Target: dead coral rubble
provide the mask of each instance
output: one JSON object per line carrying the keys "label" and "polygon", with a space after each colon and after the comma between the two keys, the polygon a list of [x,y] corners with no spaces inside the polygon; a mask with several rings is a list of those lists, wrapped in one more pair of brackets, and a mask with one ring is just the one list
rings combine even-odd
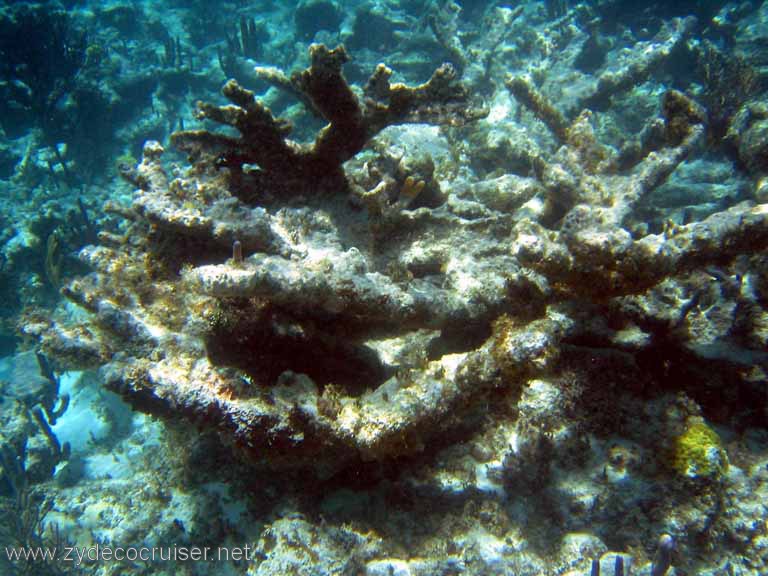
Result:
{"label": "dead coral rubble", "polygon": [[[243,88],[234,80],[228,81],[221,92],[233,105],[221,107],[205,103],[198,104],[198,117],[236,128],[242,135],[238,138],[201,130],[177,132],[171,142],[180,149],[194,153],[202,148],[220,152],[220,164],[239,170],[245,165],[258,165],[272,187],[279,185],[285,189],[300,184],[302,189],[323,180],[339,181],[342,175],[342,164],[361,151],[367,142],[387,126],[414,122],[457,125],[476,120],[486,115],[487,111],[470,103],[468,90],[456,81],[456,73],[451,65],[445,64],[436,70],[428,82],[415,87],[390,82],[392,71],[383,64],[379,65],[366,86],[362,105],[342,74],[342,65],[350,59],[342,45],[332,50],[321,44],[310,46],[311,67],[292,75],[289,84],[293,92],[303,95],[302,100],[310,102],[312,110],[328,121],[312,145],[304,146],[288,139],[292,127],[287,122],[273,117],[270,111],[256,100],[252,92]],[[286,86],[285,76],[271,71],[268,75]]]}
{"label": "dead coral rubble", "polygon": [[[487,286],[478,284],[474,291],[437,286],[416,279],[403,288],[381,272],[368,272],[366,258],[356,249],[344,251],[334,244],[326,247],[329,260],[316,260],[299,245],[288,244],[282,257],[275,246],[237,262],[187,267],[181,280],[173,275],[156,277],[150,285],[145,280],[154,259],[166,257],[150,239],[160,229],[200,234],[199,219],[179,216],[191,208],[168,190],[191,190],[180,177],[169,183],[162,177],[158,144],[149,142],[135,176],[145,189],[138,189],[130,214],[128,242],[85,249],[80,256],[97,271],[68,285],[64,294],[91,312],[90,331],[99,335],[108,362],[104,371],[107,384],[143,410],[211,427],[248,454],[264,456],[271,467],[311,467],[325,475],[352,459],[378,459],[421,449],[437,431],[455,424],[455,415],[472,406],[484,393],[501,385],[498,364],[519,377],[543,369],[569,325],[568,317],[553,309],[542,322],[504,327],[497,336],[467,352],[444,355],[394,375],[374,351],[378,341],[394,336],[395,346],[407,350],[407,339],[426,333],[437,337],[442,329],[497,315],[514,280],[514,263],[503,256],[486,275]],[[91,352],[74,349],[56,325],[34,328],[44,348],[74,366]],[[435,225],[455,229],[456,243],[480,246],[489,228],[422,209]],[[265,219],[273,236],[286,221],[266,214]],[[303,223],[324,233],[322,216],[315,214]],[[231,221],[214,201],[221,218],[217,225],[226,228]],[[376,391],[362,394],[356,388],[377,386]],[[510,230],[502,226],[499,238],[502,243]],[[423,335],[411,345],[423,349]],[[202,187],[207,175],[194,179]],[[241,208],[233,208],[230,216],[233,220]]]}
{"label": "dead coral rubble", "polygon": [[518,222],[513,250],[523,264],[540,271],[560,290],[585,293],[591,297],[606,297],[642,292],[669,276],[715,261],[768,246],[767,213],[764,205],[742,204],[698,222],[682,226],[671,224],[660,234],[649,234],[635,239],[633,212],[640,200],[663,183],[680,163],[704,141],[706,113],[696,104],[680,92],[669,90],[662,101],[663,120],[650,123],[645,133],[655,132],[657,136],[636,145],[636,156],[630,164],[596,141],[590,124],[591,112],[584,110],[570,126],[548,101],[520,78],[511,78],[507,84],[510,92],[534,112],[563,144],[551,160],[540,162],[539,173],[545,192],[544,207],[538,221],[524,220]]}

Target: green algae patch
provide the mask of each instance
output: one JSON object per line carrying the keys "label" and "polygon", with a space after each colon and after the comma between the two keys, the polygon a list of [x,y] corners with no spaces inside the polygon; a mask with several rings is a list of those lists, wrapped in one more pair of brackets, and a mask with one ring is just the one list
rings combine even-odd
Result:
{"label": "green algae patch", "polygon": [[723,474],[728,469],[728,458],[718,434],[702,420],[695,420],[688,423],[684,432],[676,439],[674,455],[674,469],[680,474],[690,478],[714,478]]}

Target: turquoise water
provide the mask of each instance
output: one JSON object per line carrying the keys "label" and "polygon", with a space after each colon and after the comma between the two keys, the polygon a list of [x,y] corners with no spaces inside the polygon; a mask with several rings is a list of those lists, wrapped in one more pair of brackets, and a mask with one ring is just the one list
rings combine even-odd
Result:
{"label": "turquoise water", "polygon": [[768,4],[757,2],[339,0],[187,2],[86,2],[2,2],[0,30],[0,574],[449,575],[743,575],[768,573],[768,107],[766,103]]}

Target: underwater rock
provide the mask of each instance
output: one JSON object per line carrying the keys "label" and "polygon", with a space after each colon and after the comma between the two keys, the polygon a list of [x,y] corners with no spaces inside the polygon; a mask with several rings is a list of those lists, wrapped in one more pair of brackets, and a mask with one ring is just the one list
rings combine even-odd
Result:
{"label": "underwater rock", "polygon": [[252,557],[259,559],[246,574],[256,576],[276,576],[289,573],[300,574],[322,574],[355,573],[364,574],[366,557],[374,554],[380,546],[380,540],[373,536],[363,536],[350,529],[335,529],[330,532],[321,529],[313,523],[302,517],[281,518],[270,523],[260,539],[252,549]]}
{"label": "underwater rock", "polygon": [[327,30],[333,32],[338,29],[343,19],[341,8],[334,0],[301,0],[296,8],[294,12],[294,20],[298,34],[303,40],[312,40],[317,32],[321,30]]}
{"label": "underwater rock", "polygon": [[[734,170],[731,162],[699,159],[691,159],[679,166],[667,182],[649,194],[638,209],[648,214],[649,229],[655,231],[662,228],[665,220],[671,220],[679,224],[686,224],[694,220],[702,220],[711,214],[752,196],[753,182]],[[766,203],[756,198],[758,204]]]}
{"label": "underwater rock", "polygon": [[739,157],[754,174],[768,174],[768,108],[763,105],[753,105],[747,107],[739,112],[734,120],[730,130],[733,135],[737,134]]}
{"label": "underwater rock", "polygon": [[755,199],[758,203],[763,204],[768,203],[768,177],[762,177],[758,182],[755,188]]}
{"label": "underwater rock", "polygon": [[413,574],[407,562],[401,560],[387,559],[382,560],[375,560],[367,564],[365,568],[365,576],[410,576]]}
{"label": "underwater rock", "polygon": [[28,408],[23,402],[11,399],[4,399],[1,405],[0,418],[2,425],[2,434],[0,438],[0,493],[4,496],[15,495],[16,490],[22,486],[27,475],[36,483],[48,479],[51,475],[56,463],[53,451],[47,448],[47,444],[38,438],[30,444],[30,438],[35,435],[36,428]]}
{"label": "underwater rock", "polygon": [[59,394],[59,381],[51,369],[45,357],[30,351],[5,359],[0,365],[0,443],[0,496],[11,496],[15,498],[32,485],[51,479],[56,465],[69,456],[69,445],[62,446],[51,428],[68,407],[68,396]]}
{"label": "underwater rock", "polygon": [[365,3],[356,7],[353,24],[349,35],[344,44],[353,50],[366,48],[370,50],[390,50],[396,47],[399,40],[408,33],[408,23],[402,17],[398,18],[396,13],[392,14],[389,7],[375,3]]}

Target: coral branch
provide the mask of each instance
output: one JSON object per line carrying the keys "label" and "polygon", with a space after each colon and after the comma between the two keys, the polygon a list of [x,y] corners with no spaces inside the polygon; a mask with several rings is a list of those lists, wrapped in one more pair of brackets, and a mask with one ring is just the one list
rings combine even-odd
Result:
{"label": "coral branch", "polygon": [[641,293],[666,278],[709,263],[725,262],[740,254],[758,252],[768,247],[768,205],[751,205],[744,203],[724,212],[716,213],[703,221],[672,228],[666,234],[649,235],[639,240],[633,240],[627,231],[620,228],[609,229],[587,228],[575,234],[549,232],[539,225],[526,222],[517,227],[517,238],[513,249],[522,262],[543,273],[555,287],[565,292],[580,294],[599,299],[628,294]]}
{"label": "coral branch", "polygon": [[343,175],[341,165],[360,151],[371,138],[388,126],[408,122],[420,122],[457,125],[482,118],[488,112],[470,104],[467,90],[456,83],[456,73],[450,65],[441,66],[428,82],[413,88],[400,84],[390,85],[391,70],[380,64],[368,85],[365,104],[361,105],[342,73],[342,65],[350,59],[342,46],[332,50],[323,45],[312,45],[310,49],[311,67],[290,77],[291,86],[306,97],[315,111],[328,121],[312,145],[302,146],[287,139],[291,127],[285,122],[274,118],[268,109],[258,103],[252,93],[231,80],[224,86],[223,93],[234,105],[221,107],[202,103],[198,104],[198,117],[234,127],[241,133],[240,139],[219,135],[202,130],[176,132],[172,138],[173,144],[183,150],[194,153],[207,148],[221,154],[220,164],[239,170],[245,164],[256,164],[273,185],[288,188],[286,183],[314,185],[324,180],[338,181]]}
{"label": "coral branch", "polygon": [[534,88],[528,79],[521,77],[512,77],[507,79],[505,84],[514,97],[533,112],[549,129],[557,140],[561,143],[565,141],[567,137],[567,122],[564,116],[538,91]]}
{"label": "coral branch", "polygon": [[612,97],[632,89],[646,80],[652,72],[668,59],[671,53],[684,42],[695,26],[697,18],[690,16],[685,18],[677,18],[666,24],[653,40],[649,42],[646,48],[633,51],[631,58],[616,69],[605,72],[597,78],[595,85],[591,93],[580,100],[577,106],[577,110],[588,108],[595,110],[605,110],[610,104]]}

